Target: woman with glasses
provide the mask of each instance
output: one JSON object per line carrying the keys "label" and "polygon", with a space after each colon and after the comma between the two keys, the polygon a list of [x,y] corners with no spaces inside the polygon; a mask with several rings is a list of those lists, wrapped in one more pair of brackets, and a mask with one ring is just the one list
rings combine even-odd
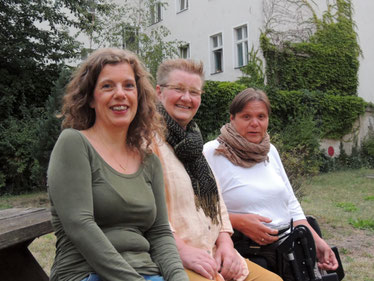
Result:
{"label": "woman with glasses", "polygon": [[159,157],[163,167],[168,208],[170,222],[181,258],[190,280],[247,280],[277,281],[281,280],[278,276],[242,258],[234,248],[230,236],[233,232],[225,206],[212,173],[202,153],[203,147],[203,141],[198,127],[193,119],[200,105],[203,94],[202,88],[204,80],[203,64],[189,60],[178,59],[166,61],[160,65],[157,74],[157,84],[156,89],[160,102],[159,110],[165,119],[167,130],[166,142],[160,142],[154,146],[154,151]]}
{"label": "woman with glasses", "polygon": [[[210,165],[222,190],[222,194],[228,209],[230,218],[233,228],[248,237],[260,246],[268,245],[277,241],[282,232],[286,230],[289,225],[291,218],[295,225],[302,224],[307,226],[313,234],[317,250],[318,264],[321,269],[332,270],[337,268],[338,264],[333,252],[324,240],[320,238],[308,223],[288,179],[277,151],[271,143],[267,132],[270,110],[270,103],[264,91],[249,88],[236,95],[230,107],[230,122],[221,128],[221,133],[217,139],[204,145],[204,154]],[[277,268],[275,250],[270,250],[270,255],[266,252],[269,268],[275,272]],[[288,272],[288,276],[283,280],[294,280],[292,272]],[[237,249],[242,253],[248,252],[249,249],[241,249]],[[266,254],[261,252],[257,255]]]}

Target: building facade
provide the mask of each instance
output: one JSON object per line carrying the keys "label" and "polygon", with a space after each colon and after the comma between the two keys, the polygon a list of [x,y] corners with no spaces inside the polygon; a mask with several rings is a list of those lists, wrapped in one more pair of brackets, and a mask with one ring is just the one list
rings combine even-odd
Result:
{"label": "building facade", "polygon": [[191,58],[203,61],[206,73],[206,79],[221,81],[232,81],[238,78],[241,74],[239,67],[247,64],[247,55],[251,47],[258,48],[259,42],[260,30],[263,24],[263,18],[261,13],[262,7],[262,0],[254,0],[250,1],[240,0],[229,1],[221,0],[168,0],[162,10],[161,19],[157,24],[161,24],[169,29],[173,38],[184,41],[179,50],[181,57],[187,58]]}
{"label": "building facade", "polygon": [[[160,4],[154,11],[154,22],[149,28],[162,24],[170,30],[172,39],[185,41],[179,48],[180,57],[200,60],[205,64],[206,80],[233,81],[241,76],[240,67],[247,64],[248,53],[252,48],[259,49],[259,38],[261,32],[269,22],[268,14],[272,8],[269,3],[283,2],[280,0],[267,1],[263,0],[235,0],[231,1],[223,0],[165,0],[166,5]],[[360,45],[362,49],[363,55],[360,59],[359,82],[358,95],[369,102],[374,102],[374,79],[370,78],[374,76],[374,34],[371,30],[374,22],[371,16],[374,12],[374,1],[353,0],[354,16]],[[326,9],[326,0],[317,0],[314,9],[319,17]],[[295,23],[288,22],[289,27],[296,28]]]}

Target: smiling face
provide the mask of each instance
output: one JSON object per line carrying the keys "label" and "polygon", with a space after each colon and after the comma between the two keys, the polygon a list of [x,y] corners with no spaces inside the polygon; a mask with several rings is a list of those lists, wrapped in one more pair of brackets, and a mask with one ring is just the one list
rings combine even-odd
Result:
{"label": "smiling face", "polygon": [[244,106],[243,110],[235,114],[235,116],[231,115],[230,118],[232,124],[240,135],[245,138],[250,142],[258,144],[262,141],[267,131],[269,119],[268,109],[263,101],[255,100],[250,101]]}
{"label": "smiling face", "polygon": [[201,103],[201,95],[202,81],[199,75],[179,70],[172,70],[168,76],[167,84],[163,85],[157,85],[156,89],[159,99],[168,113],[179,125],[185,129],[190,121],[193,119]]}
{"label": "smiling face", "polygon": [[136,114],[138,105],[138,97],[134,71],[128,63],[120,63],[118,64],[108,64],[104,66],[98,77],[95,87],[93,100],[90,105],[95,111],[96,118],[95,121],[95,126],[103,126],[107,128],[128,128]]}

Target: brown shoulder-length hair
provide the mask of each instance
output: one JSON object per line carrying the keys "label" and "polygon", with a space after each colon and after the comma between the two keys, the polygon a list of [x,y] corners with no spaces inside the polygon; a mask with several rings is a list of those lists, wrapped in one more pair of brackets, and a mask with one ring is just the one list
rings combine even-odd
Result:
{"label": "brown shoulder-length hair", "polygon": [[271,112],[271,107],[270,102],[265,92],[261,90],[252,88],[247,88],[235,96],[230,106],[229,111],[231,116],[235,117],[236,114],[242,111],[248,102],[255,100],[264,102],[268,112],[269,116]]}
{"label": "brown shoulder-length hair", "polygon": [[129,127],[127,138],[127,142],[129,146],[139,151],[144,158],[144,153],[149,152],[149,146],[155,134],[164,135],[164,124],[159,113],[157,112],[156,107],[157,98],[155,90],[151,82],[151,77],[137,56],[133,53],[127,50],[112,48],[104,48],[93,52],[81,65],[73,75],[67,87],[63,101],[62,114],[64,118],[62,124],[62,128],[73,128],[79,130],[86,130],[94,125],[96,117],[95,110],[89,106],[93,99],[93,93],[98,77],[105,65],[109,64],[114,65],[121,63],[128,63],[134,72],[138,95],[138,105],[137,112]]}

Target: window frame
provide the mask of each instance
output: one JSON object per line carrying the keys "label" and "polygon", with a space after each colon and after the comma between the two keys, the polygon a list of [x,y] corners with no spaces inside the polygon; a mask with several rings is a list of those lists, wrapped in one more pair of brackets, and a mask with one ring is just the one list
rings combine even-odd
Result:
{"label": "window frame", "polygon": [[[185,59],[189,59],[191,58],[190,51],[190,44],[189,43],[179,46],[178,51],[179,49],[179,57]],[[186,51],[186,58],[183,54],[184,51]]]}
{"label": "window frame", "polygon": [[[223,62],[224,58],[223,53],[223,33],[221,32],[210,36],[210,40],[211,66],[211,74],[215,74],[222,73],[224,70],[224,64]],[[219,53],[219,64],[217,60],[217,59]],[[217,40],[215,43],[215,38],[217,38]]]}
{"label": "window frame", "polygon": [[[249,50],[248,29],[248,24],[243,24],[233,29],[234,46],[235,60],[235,68],[239,68],[244,66],[248,64],[249,54]],[[240,34],[241,38],[239,38],[238,33],[240,30]],[[245,34],[243,30],[243,29],[245,28]]]}
{"label": "window frame", "polygon": [[[185,11],[189,9],[189,0],[180,0],[176,0],[177,2],[177,13],[179,13]],[[184,7],[182,7],[182,1],[183,1],[184,5]]]}
{"label": "window frame", "polygon": [[153,25],[158,23],[162,21],[163,19],[163,6],[161,2],[159,1],[155,2],[150,5],[150,25]]}
{"label": "window frame", "polygon": [[139,28],[135,26],[127,25],[123,27],[123,41],[122,48],[132,50],[130,51],[136,52],[139,48],[139,43],[138,39],[139,33]]}

